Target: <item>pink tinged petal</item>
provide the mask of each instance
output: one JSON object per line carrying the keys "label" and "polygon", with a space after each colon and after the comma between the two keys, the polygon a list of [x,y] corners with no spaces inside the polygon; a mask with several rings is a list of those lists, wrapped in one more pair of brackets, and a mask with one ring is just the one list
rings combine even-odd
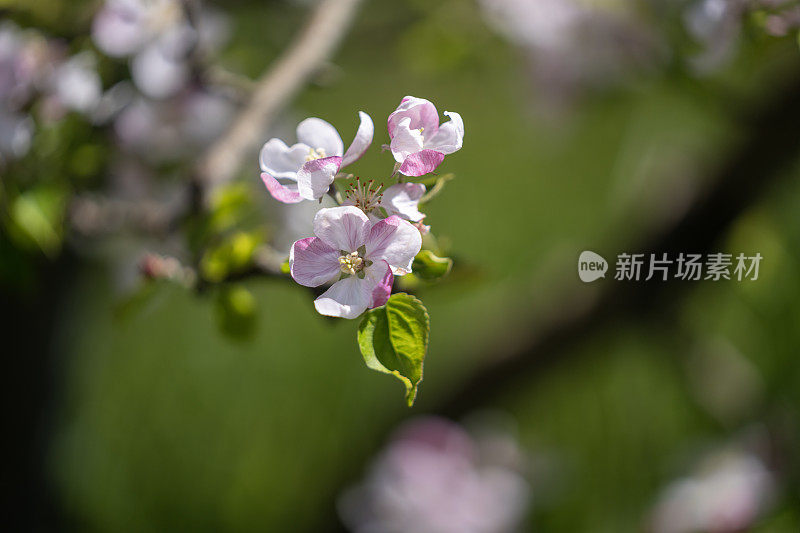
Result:
{"label": "pink tinged petal", "polygon": [[370,116],[359,110],[360,123],[354,139],[349,147],[343,157],[342,166],[346,166],[361,158],[369,147],[372,141],[374,133],[374,125]]}
{"label": "pink tinged petal", "polygon": [[435,135],[426,138],[424,145],[426,149],[430,149],[435,150],[444,154],[451,154],[461,149],[463,143],[464,131],[464,123],[459,113],[445,111],[444,115],[450,116],[451,120],[441,125],[438,131]]}
{"label": "pink tinged petal", "polygon": [[339,251],[329,246],[317,237],[309,237],[295,242],[290,251],[289,261],[291,276],[297,283],[309,287],[316,287],[332,280],[340,274],[339,259]]}
{"label": "pink tinged petal", "polygon": [[424,175],[433,171],[440,165],[446,154],[433,150],[426,149],[410,155],[404,161],[399,170],[399,172],[407,176],[411,176],[415,177]]}
{"label": "pink tinged petal", "polygon": [[439,121],[438,112],[433,104],[428,100],[411,96],[405,96],[398,108],[388,117],[388,129],[390,138],[394,138],[396,134],[396,129],[404,118],[410,118],[410,128],[416,130],[424,127],[425,136],[434,135],[438,129]]}
{"label": "pink tinged petal", "polygon": [[356,276],[350,276],[335,283],[324,293],[315,300],[314,304],[318,312],[323,315],[351,319],[358,318],[372,303],[371,291],[374,287],[370,281],[360,279]]}
{"label": "pink tinged petal", "polygon": [[368,218],[359,208],[352,206],[342,206],[338,207],[321,209],[314,217],[314,234],[331,247],[340,251],[351,252],[355,251],[364,244],[371,225]]}
{"label": "pink tinged petal", "polygon": [[262,173],[261,176],[262,180],[271,196],[280,202],[289,204],[301,202],[304,199],[298,194],[296,183],[291,183],[287,185],[282,184],[273,177],[266,173]]}
{"label": "pink tinged petal", "polygon": [[190,73],[187,63],[166,56],[157,45],[150,45],[136,55],[132,60],[130,65],[132,78],[139,90],[145,95],[155,99],[167,98],[176,94],[188,83]]}
{"label": "pink tinged petal", "polygon": [[314,149],[320,149],[324,150],[326,156],[342,156],[344,151],[343,142],[336,129],[329,123],[321,119],[314,117],[303,120],[297,127],[297,137],[300,142],[305,144]]}
{"label": "pink tinged petal", "polygon": [[418,210],[419,201],[426,192],[426,186],[420,183],[399,183],[389,187],[383,192],[383,196],[381,202],[381,206],[385,208],[390,215],[395,214],[400,216],[405,219],[415,222],[420,221],[426,216]]}
{"label": "pink tinged petal", "polygon": [[290,147],[285,144],[281,139],[273,138],[268,141],[262,148],[259,155],[259,162],[261,170],[276,178],[286,178],[296,180],[297,172],[304,166],[311,147],[301,143],[296,144]]}
{"label": "pink tinged petal", "polygon": [[369,289],[371,300],[368,308],[374,308],[385,304],[390,296],[394,277],[388,262],[382,260],[376,262],[371,266],[364,270],[365,274],[364,281],[369,283]]}
{"label": "pink tinged petal", "polygon": [[390,146],[391,151],[397,162],[401,163],[411,154],[421,151],[423,148],[424,140],[422,135],[418,130],[409,128],[410,118],[404,118],[395,130],[395,135],[392,140]]}
{"label": "pink tinged petal", "polygon": [[421,236],[419,230],[408,222],[395,215],[393,215],[374,224],[371,228],[366,240],[366,258],[375,262],[382,259],[388,262],[395,275],[403,275],[411,272],[411,266],[414,258],[421,248]]}
{"label": "pink tinged petal", "polygon": [[143,18],[143,14],[135,6],[111,5],[106,4],[95,16],[92,25],[92,38],[98,48],[108,55],[114,57],[121,57],[130,55],[140,49],[148,35]]}
{"label": "pink tinged petal", "polygon": [[328,191],[330,186],[333,182],[336,174],[339,170],[342,158],[338,156],[330,157],[313,160],[305,163],[297,174],[297,181],[298,191],[301,197],[308,200],[315,200],[321,198]]}

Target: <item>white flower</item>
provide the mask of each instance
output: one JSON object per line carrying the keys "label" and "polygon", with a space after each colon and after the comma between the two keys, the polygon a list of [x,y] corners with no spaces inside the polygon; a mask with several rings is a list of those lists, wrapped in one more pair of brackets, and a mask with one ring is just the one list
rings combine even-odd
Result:
{"label": "white flower", "polygon": [[362,484],[348,491],[338,503],[344,521],[354,533],[404,533],[409,532],[432,533],[509,533],[517,530],[528,506],[529,484],[513,469],[498,463],[488,454],[481,453],[480,443],[455,424],[444,419],[426,418],[405,424],[384,451],[379,455]]}
{"label": "white flower", "polygon": [[364,154],[372,142],[374,127],[371,118],[365,112],[359,112],[360,124],[353,141],[345,153],[341,136],[332,125],[321,119],[312,117],[304,120],[297,127],[297,137],[299,142],[289,147],[282,140],[275,138],[271,139],[262,147],[259,158],[262,180],[272,196],[283,203],[295,203],[304,200],[315,200],[321,198],[328,190],[339,170],[357,160]]}
{"label": "white flower", "polygon": [[452,120],[440,125],[438,113],[434,105],[428,100],[411,96],[405,96],[398,107],[388,118],[388,129],[391,140],[390,148],[396,160],[400,165],[398,172],[408,176],[420,176],[435,170],[443,160],[445,155],[456,152],[462,147],[464,134],[464,125],[460,114],[453,112],[443,112]]}
{"label": "white flower", "polygon": [[56,68],[51,79],[52,92],[59,104],[67,108],[83,113],[90,113],[98,104],[102,96],[102,84],[99,76],[95,69],[95,58],[91,53],[85,52],[74,56]]}
{"label": "white flower", "polygon": [[770,498],[774,489],[774,478],[757,456],[740,451],[711,455],[693,476],[677,480],[666,488],[653,511],[652,530],[656,533],[690,533],[698,531],[743,531],[748,529],[763,510]]}
{"label": "white flower", "polygon": [[374,223],[359,209],[353,206],[342,206],[319,210],[314,219],[314,232],[316,236],[296,241],[292,247],[289,260],[291,275],[301,285],[315,287],[333,282],[332,286],[315,301],[316,310],[323,315],[353,319],[359,316],[367,309],[383,305],[390,295],[394,274],[403,275],[410,272],[412,261],[421,248],[421,237],[418,230],[395,215]]}
{"label": "white flower", "polygon": [[167,98],[176,94],[187,85],[190,72],[187,57],[194,47],[217,48],[224,39],[228,27],[219,14],[207,11],[200,12],[196,29],[186,18],[180,0],[106,0],[105,4],[93,19],[92,36],[95,43],[103,52],[112,57],[130,57],[131,76],[141,92],[152,98]]}

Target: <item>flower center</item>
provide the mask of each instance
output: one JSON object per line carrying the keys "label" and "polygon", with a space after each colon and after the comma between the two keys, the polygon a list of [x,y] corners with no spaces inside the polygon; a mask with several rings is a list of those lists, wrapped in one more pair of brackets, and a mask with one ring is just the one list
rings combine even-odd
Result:
{"label": "flower center", "polygon": [[305,158],[305,161],[311,161],[327,157],[326,150],[320,147],[315,149],[313,148],[310,149],[308,154]]}
{"label": "flower center", "polygon": [[339,257],[340,270],[343,273],[351,275],[355,275],[364,268],[364,260],[360,255],[358,251],[355,251],[348,254],[343,255]]}
{"label": "flower center", "polygon": [[362,183],[358,177],[357,177],[354,183],[349,184],[350,188],[345,191],[345,198],[353,205],[357,207],[367,214],[379,207],[382,197],[382,190],[383,184],[373,185],[373,179]]}

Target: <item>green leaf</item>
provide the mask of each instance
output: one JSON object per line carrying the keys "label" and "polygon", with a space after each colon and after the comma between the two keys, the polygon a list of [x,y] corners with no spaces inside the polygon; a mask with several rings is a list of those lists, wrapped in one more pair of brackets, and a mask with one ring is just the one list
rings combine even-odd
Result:
{"label": "green leaf", "polygon": [[222,282],[229,274],[239,272],[245,269],[252,263],[254,255],[264,239],[261,231],[247,232],[240,231],[230,236],[217,246],[209,248],[204,254],[200,263],[200,268],[203,278],[211,282]]}
{"label": "green leaf", "polygon": [[51,259],[60,251],[63,235],[63,220],[66,202],[64,193],[56,188],[42,187],[22,194],[16,198],[11,207],[11,217],[18,231],[14,234],[25,244],[31,243]]}
{"label": "green leaf", "polygon": [[246,340],[252,338],[255,333],[257,324],[257,302],[255,296],[247,289],[240,285],[232,285],[219,288],[215,302],[216,318],[221,331],[230,338],[237,340]]}
{"label": "green leaf", "polygon": [[412,266],[412,271],[415,276],[426,281],[434,281],[442,278],[448,274],[452,268],[453,264],[453,260],[446,257],[439,257],[429,250],[421,250],[414,259]]}
{"label": "green leaf", "polygon": [[253,194],[247,183],[233,183],[221,187],[215,190],[210,199],[210,213],[209,226],[212,232],[217,233],[227,230],[233,227],[244,217],[247,210],[252,204]]}
{"label": "green leaf", "polygon": [[404,293],[399,293],[391,296],[385,305],[368,311],[360,323],[358,333],[358,344],[366,365],[371,369],[394,376],[404,384],[406,391],[407,405],[412,406],[416,397],[418,386],[422,379],[424,359],[427,351],[430,326],[427,310],[419,299]]}

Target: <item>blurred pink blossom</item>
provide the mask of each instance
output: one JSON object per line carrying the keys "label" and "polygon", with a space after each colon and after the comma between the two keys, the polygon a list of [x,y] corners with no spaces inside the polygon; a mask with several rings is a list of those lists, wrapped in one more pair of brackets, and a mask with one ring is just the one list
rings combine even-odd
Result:
{"label": "blurred pink blossom", "polygon": [[444,419],[424,418],[410,422],[400,428],[390,443],[375,460],[366,477],[359,485],[348,490],[339,501],[340,513],[346,525],[356,533],[504,533],[518,530],[527,510],[529,499],[529,485],[521,475],[509,465],[507,446],[484,446],[459,426]]}
{"label": "blurred pink blossom", "polygon": [[721,451],[706,457],[693,473],[670,484],[662,493],[652,513],[651,526],[652,533],[691,533],[699,531],[707,531],[721,533],[741,531],[751,527],[768,504],[774,491],[775,482],[772,474],[757,455],[739,449]]}

